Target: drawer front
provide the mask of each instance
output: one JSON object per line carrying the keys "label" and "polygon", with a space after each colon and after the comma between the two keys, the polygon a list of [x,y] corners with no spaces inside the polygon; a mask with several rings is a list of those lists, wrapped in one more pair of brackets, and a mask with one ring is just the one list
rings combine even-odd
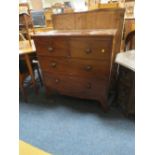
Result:
{"label": "drawer front", "polygon": [[63,94],[74,96],[80,97],[78,96],[84,97],[95,98],[95,96],[97,96],[102,95],[106,90],[107,84],[108,83],[103,80],[94,79],[90,78],[81,78],[70,76],[54,76],[51,74],[44,72],[43,71],[44,82],[46,86],[46,87],[51,88],[51,89],[62,93]]}
{"label": "drawer front", "polygon": [[71,57],[79,58],[92,59],[110,59],[112,44],[112,39],[107,38],[109,39],[91,38],[71,38],[69,44],[70,45]]}
{"label": "drawer front", "polygon": [[41,37],[34,38],[35,43],[37,52],[38,55],[53,56],[68,56],[69,54],[69,53],[68,50],[69,52],[68,42],[66,38],[60,37],[59,38],[55,37],[53,38],[45,36],[47,37],[44,37],[43,36]]}
{"label": "drawer front", "polygon": [[103,78],[105,79],[109,77],[110,70],[109,66],[108,61],[101,61],[83,60],[75,59],[59,58],[55,58],[41,57],[40,59],[39,57],[41,68],[42,70],[48,72],[52,73],[53,75],[56,74],[56,75],[60,73],[62,74],[66,74],[71,76],[86,77],[92,77]]}

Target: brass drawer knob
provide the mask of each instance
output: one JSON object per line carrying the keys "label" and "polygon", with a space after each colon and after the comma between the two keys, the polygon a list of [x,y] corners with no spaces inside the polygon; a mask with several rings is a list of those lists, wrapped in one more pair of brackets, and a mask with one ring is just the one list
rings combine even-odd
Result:
{"label": "brass drawer knob", "polygon": [[53,48],[52,47],[48,47],[48,51],[51,52],[53,51]]}
{"label": "brass drawer knob", "polygon": [[91,71],[92,70],[92,66],[91,65],[87,65],[86,67],[85,65],[85,70],[87,71]]}
{"label": "brass drawer knob", "polygon": [[56,68],[57,64],[56,62],[51,62],[50,65],[52,68]]}
{"label": "brass drawer knob", "polygon": [[93,51],[89,48],[85,49],[86,54],[89,54]]}
{"label": "brass drawer knob", "polygon": [[101,49],[101,53],[104,53],[105,51],[105,49]]}

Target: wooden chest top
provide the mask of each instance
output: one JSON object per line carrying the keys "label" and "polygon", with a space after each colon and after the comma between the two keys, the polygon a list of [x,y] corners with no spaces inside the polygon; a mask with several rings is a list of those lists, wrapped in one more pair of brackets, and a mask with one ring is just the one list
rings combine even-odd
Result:
{"label": "wooden chest top", "polygon": [[104,36],[102,35],[107,36],[114,36],[116,34],[117,30],[115,29],[96,29],[92,30],[91,28],[91,30],[85,29],[87,30],[82,29],[84,30],[54,30],[46,32],[40,32],[33,35],[32,35],[33,37],[38,36]]}

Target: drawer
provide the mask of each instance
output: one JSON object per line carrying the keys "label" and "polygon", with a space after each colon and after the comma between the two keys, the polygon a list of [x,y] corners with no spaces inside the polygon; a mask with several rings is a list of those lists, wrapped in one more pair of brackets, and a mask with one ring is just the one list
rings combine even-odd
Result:
{"label": "drawer", "polygon": [[67,39],[60,37],[62,38],[58,37],[60,38],[54,37],[53,38],[46,36],[47,37],[41,36],[40,37],[34,38],[35,43],[37,52],[38,55],[53,56],[68,56],[69,54],[68,50],[69,51],[68,43]]}
{"label": "drawer", "polygon": [[99,38],[71,38],[69,43],[70,47],[71,57],[79,58],[92,59],[110,59],[112,47],[112,39],[110,38],[105,39]]}
{"label": "drawer", "polygon": [[84,97],[94,98],[97,96],[102,95],[106,90],[107,84],[108,83],[103,80],[94,79],[90,78],[80,78],[72,76],[55,76],[51,74],[44,72],[43,73],[43,74],[45,86],[55,91],[61,92],[62,94],[80,97]]}
{"label": "drawer", "polygon": [[41,68],[43,71],[52,73],[53,75],[56,74],[56,75],[60,73],[62,74],[66,74],[71,76],[86,77],[91,77],[104,78],[104,79],[109,77],[110,69],[108,62],[108,61],[83,60],[77,59],[60,58],[42,57],[40,58],[39,56],[39,60],[41,67]]}

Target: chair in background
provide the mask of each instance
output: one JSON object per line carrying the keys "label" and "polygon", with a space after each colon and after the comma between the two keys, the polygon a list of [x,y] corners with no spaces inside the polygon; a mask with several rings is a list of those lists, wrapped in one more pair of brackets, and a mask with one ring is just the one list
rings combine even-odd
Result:
{"label": "chair in background", "polygon": [[26,40],[22,33],[20,31],[19,34],[19,41]]}
{"label": "chair in background", "polygon": [[[32,84],[31,77],[27,66],[26,61],[24,56],[20,56],[19,59],[19,85],[20,89],[25,101],[27,102],[28,101],[27,97],[28,99],[27,95],[26,88],[30,87]],[[32,61],[31,59],[31,63],[34,75],[35,80],[37,85],[36,86],[38,87],[35,87],[35,93],[38,94],[38,90],[40,84],[41,87],[43,84],[41,75],[39,67],[37,61],[36,63],[32,62]]]}
{"label": "chair in background", "polygon": [[[33,22],[31,13],[30,8],[28,3],[20,3],[19,6],[19,27],[20,33],[19,31],[19,36],[21,40],[29,40],[30,46],[32,46],[31,43],[31,37],[29,29],[31,29],[31,31],[34,35],[35,33],[35,31]],[[34,71],[37,70],[37,73],[41,86],[43,85],[41,74],[39,68],[39,64],[38,59],[36,55],[36,53],[34,53],[30,55],[31,60],[31,64]]]}
{"label": "chair in background", "polygon": [[[43,85],[42,80],[41,74],[40,71],[38,62],[34,62],[33,55],[30,54],[36,54],[35,52],[29,53],[28,56],[30,61],[30,65],[31,65],[33,71],[33,75],[30,74],[30,70],[28,68],[27,59],[25,54],[20,54],[19,57],[19,83],[20,89],[24,98],[24,99],[27,103],[27,96],[26,87],[27,87],[34,83],[31,80],[32,76],[31,78],[32,75],[34,80],[35,78],[35,91],[37,95],[38,89],[36,86],[36,83],[38,86],[38,81],[39,79],[39,83],[41,87]],[[26,39],[24,37],[21,33],[19,33],[20,47],[21,45],[28,48],[27,46],[30,46]],[[21,43],[24,42],[25,42],[26,40],[27,44]],[[23,44],[25,45],[22,45]],[[36,71],[38,72],[35,72]]]}
{"label": "chair in background", "polygon": [[30,29],[32,33],[35,34],[35,31],[32,19],[31,10],[30,12],[29,4],[27,3],[20,3],[19,6],[19,29],[22,34],[27,38],[25,39],[28,39],[31,46],[31,42]]}
{"label": "chair in background", "polygon": [[135,30],[133,31],[131,31],[127,36],[125,39],[125,46],[124,51],[135,49]]}

